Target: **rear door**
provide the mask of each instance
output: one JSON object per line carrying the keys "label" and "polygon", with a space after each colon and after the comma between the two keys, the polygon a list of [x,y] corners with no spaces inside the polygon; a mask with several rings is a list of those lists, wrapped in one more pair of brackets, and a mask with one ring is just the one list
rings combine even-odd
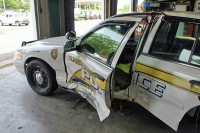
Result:
{"label": "rear door", "polygon": [[14,22],[13,18],[14,20],[14,15],[13,14],[9,14],[7,18],[7,23],[9,24],[13,24]]}
{"label": "rear door", "polygon": [[200,45],[199,37],[200,31],[199,24],[190,19],[190,20],[179,18],[173,17],[165,17],[165,20],[161,18],[157,23],[152,31],[151,30],[150,36],[147,40],[144,48],[139,56],[135,62],[133,69],[134,73],[133,79],[134,81],[134,86],[139,92],[135,100],[152,113],[171,127],[175,130],[177,130],[179,123],[186,112],[192,108],[200,105],[200,102],[198,96],[200,96],[200,53],[199,55]]}
{"label": "rear door", "polygon": [[119,60],[115,57],[116,53],[120,54],[120,51],[122,51],[124,46],[131,34],[130,32],[135,28],[126,23],[121,22],[119,23],[110,23],[104,24],[96,28],[77,41],[80,49],[77,51],[65,52],[65,59],[68,76],[68,80],[67,81],[69,86],[67,87],[73,89],[85,98],[96,108],[101,121],[105,119],[109,115],[110,111],[107,105],[105,100],[106,96],[110,96],[109,92],[109,86],[110,76],[115,66],[115,60]]}

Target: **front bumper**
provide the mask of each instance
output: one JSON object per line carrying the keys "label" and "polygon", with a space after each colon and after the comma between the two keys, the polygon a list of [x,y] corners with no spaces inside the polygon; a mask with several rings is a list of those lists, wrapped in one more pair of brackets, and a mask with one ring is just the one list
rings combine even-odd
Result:
{"label": "front bumper", "polygon": [[29,24],[31,22],[28,20],[24,20],[20,21],[20,24]]}
{"label": "front bumper", "polygon": [[13,62],[17,70],[24,75],[25,75],[24,65],[23,61],[15,58],[13,58]]}

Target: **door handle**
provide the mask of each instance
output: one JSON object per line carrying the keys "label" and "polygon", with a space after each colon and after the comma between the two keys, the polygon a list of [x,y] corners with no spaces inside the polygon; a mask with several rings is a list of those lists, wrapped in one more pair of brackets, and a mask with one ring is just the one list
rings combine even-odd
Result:
{"label": "door handle", "polygon": [[93,73],[95,77],[102,81],[105,81],[105,78],[99,74],[95,72]]}
{"label": "door handle", "polygon": [[194,80],[190,80],[189,83],[192,84],[200,86],[200,81]]}

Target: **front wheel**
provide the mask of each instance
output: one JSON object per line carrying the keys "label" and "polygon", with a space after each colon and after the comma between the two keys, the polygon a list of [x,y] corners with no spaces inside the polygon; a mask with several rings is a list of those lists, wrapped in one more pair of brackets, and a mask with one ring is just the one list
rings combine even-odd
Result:
{"label": "front wheel", "polygon": [[49,95],[55,91],[58,88],[56,80],[55,72],[48,66],[44,63],[38,60],[34,60],[29,63],[28,64],[26,70],[26,75],[28,82],[31,87],[37,94],[42,95],[44,96]]}
{"label": "front wheel", "polygon": [[19,21],[17,21],[15,22],[16,26],[20,26],[20,25]]}

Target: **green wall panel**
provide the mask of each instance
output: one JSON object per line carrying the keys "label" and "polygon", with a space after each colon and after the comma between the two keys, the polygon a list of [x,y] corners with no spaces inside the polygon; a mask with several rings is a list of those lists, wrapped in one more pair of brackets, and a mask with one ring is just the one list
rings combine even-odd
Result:
{"label": "green wall panel", "polygon": [[60,13],[59,4],[60,6],[59,2],[61,1],[57,0],[48,0],[49,15],[50,29],[50,36],[52,37],[59,36],[61,35],[60,26]]}

